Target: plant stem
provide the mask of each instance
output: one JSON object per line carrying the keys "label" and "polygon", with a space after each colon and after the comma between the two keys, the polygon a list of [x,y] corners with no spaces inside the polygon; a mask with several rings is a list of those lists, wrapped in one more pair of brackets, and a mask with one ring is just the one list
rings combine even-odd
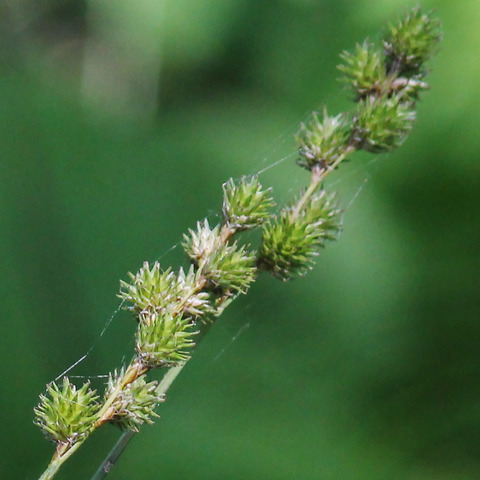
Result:
{"label": "plant stem", "polygon": [[[91,478],[91,480],[100,480],[104,479],[121,455],[128,444],[135,434],[136,432],[128,430],[122,434],[122,435],[105,459],[96,472]],[[181,371],[185,365],[185,363],[170,368],[166,373],[157,387],[156,392],[159,394],[166,394],[166,393],[175,379]]]}
{"label": "plant stem", "polygon": [[343,152],[331,165],[325,166],[319,164],[312,168],[311,173],[312,173],[309,186],[300,199],[292,212],[292,218],[295,219],[301,212],[303,208],[313,194],[324,179],[345,159],[347,155],[353,152],[356,148],[352,145],[348,145]]}
{"label": "plant stem", "polygon": [[56,474],[65,461],[81,446],[86,438],[85,438],[71,446],[65,446],[65,451],[62,455],[61,449],[56,451],[50,463],[47,468],[38,480],[51,480]]}
{"label": "plant stem", "polygon": [[99,480],[104,479],[111,469],[115,464],[127,446],[130,441],[137,432],[130,430],[126,430],[121,436],[117,442],[108,455],[102,463],[96,472],[91,478],[91,480]]}
{"label": "plant stem", "polygon": [[[121,436],[115,445],[104,460],[95,473],[91,478],[91,480],[100,480],[104,479],[114,465],[125,449],[130,441],[135,436],[136,432],[127,429]],[[156,388],[156,393],[160,395],[165,395],[174,381],[186,365],[186,362],[169,368]],[[198,345],[213,324],[213,322],[203,323],[196,341],[196,346]]]}
{"label": "plant stem", "polygon": [[307,202],[311,196],[315,191],[319,185],[322,179],[322,172],[325,172],[329,170],[323,170],[314,167],[312,170],[312,174],[310,183],[307,189],[302,196],[295,207],[292,213],[292,219],[295,219],[300,213]]}

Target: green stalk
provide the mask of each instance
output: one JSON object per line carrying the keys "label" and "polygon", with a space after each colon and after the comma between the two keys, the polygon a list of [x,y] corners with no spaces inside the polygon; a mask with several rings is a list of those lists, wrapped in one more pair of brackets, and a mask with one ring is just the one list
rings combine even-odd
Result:
{"label": "green stalk", "polygon": [[[91,480],[100,480],[104,479],[121,455],[128,444],[135,434],[136,432],[129,430],[123,433],[115,445],[100,466],[96,472],[91,478]],[[183,363],[183,364],[176,366],[170,368],[166,373],[157,387],[156,392],[160,394],[166,394],[171,385],[187,363]]]}
{"label": "green stalk", "polygon": [[83,444],[87,437],[86,437],[71,446],[65,445],[65,451],[63,454],[61,448],[57,450],[47,468],[38,480],[51,480],[56,474],[65,461]]}
{"label": "green stalk", "polygon": [[356,150],[355,146],[348,145],[343,152],[331,165],[325,166],[317,165],[312,168],[312,173],[310,183],[306,190],[300,199],[292,212],[292,218],[295,219],[300,213],[305,205],[316,190],[323,181],[332,171],[336,169],[341,162],[346,158],[346,156]]}

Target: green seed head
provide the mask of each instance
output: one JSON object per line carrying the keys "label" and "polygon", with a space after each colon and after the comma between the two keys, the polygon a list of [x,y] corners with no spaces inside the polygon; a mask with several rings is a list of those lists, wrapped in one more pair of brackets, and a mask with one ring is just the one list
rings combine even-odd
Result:
{"label": "green seed head", "polygon": [[423,13],[420,8],[414,8],[405,18],[396,24],[389,25],[384,41],[385,54],[388,60],[388,70],[402,74],[416,74],[420,72],[424,63],[436,52],[437,46],[442,37],[440,20],[432,16],[432,12],[427,13]]}
{"label": "green seed head", "polygon": [[90,432],[94,423],[97,419],[98,407],[96,392],[91,390],[87,381],[79,390],[71,383],[68,378],[64,376],[62,384],[58,385],[54,383],[47,385],[46,395],[40,394],[40,402],[34,410],[35,414],[35,419],[34,423],[40,427],[47,438],[56,444],[74,444]]}
{"label": "green seed head", "polygon": [[323,170],[335,163],[339,156],[343,155],[347,149],[350,135],[350,122],[345,114],[340,114],[336,116],[329,116],[324,108],[323,117],[320,121],[318,114],[314,114],[312,120],[306,124],[302,124],[296,138],[300,157],[296,162],[301,166],[309,170],[318,167]]}

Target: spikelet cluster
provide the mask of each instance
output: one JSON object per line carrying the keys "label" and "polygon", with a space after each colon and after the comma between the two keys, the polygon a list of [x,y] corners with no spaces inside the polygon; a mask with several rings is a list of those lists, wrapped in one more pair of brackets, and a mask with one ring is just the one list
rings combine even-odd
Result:
{"label": "spikelet cluster", "polygon": [[296,274],[303,274],[312,266],[314,258],[318,255],[320,249],[324,247],[327,240],[335,240],[341,228],[341,212],[336,203],[335,194],[328,194],[324,189],[318,193],[313,195],[305,207],[296,215],[293,207],[286,208],[277,216],[264,226],[262,242],[259,253],[259,264],[275,276],[283,280],[287,280]]}
{"label": "spikelet cluster", "polygon": [[[324,186],[325,177],[357,149],[379,154],[398,148],[408,136],[416,116],[415,109],[420,93],[427,88],[425,63],[435,52],[441,38],[440,23],[430,14],[414,8],[404,19],[388,26],[380,47],[367,40],[357,45],[352,52],[342,52],[341,78],[353,93],[356,105],[353,111],[333,115],[314,113],[309,122],[302,124],[296,138],[298,149],[298,164],[311,172],[311,182],[294,203],[272,214],[274,204],[270,189],[263,189],[256,176],[242,177],[237,183],[231,179],[223,184],[222,221],[213,227],[206,219],[200,222],[184,236],[183,246],[190,264],[186,269],[163,269],[159,262],[145,262],[136,274],[129,273],[129,281],[121,281],[119,296],[136,321],[135,352],[130,366],[110,373],[102,403],[88,382],[78,389],[66,376],[61,382],[49,384],[35,409],[35,422],[47,437],[57,445],[57,454],[83,440],[100,424],[110,422],[124,429],[136,431],[143,423],[152,423],[156,415],[155,408],[165,398],[156,381],[147,382],[145,376],[151,368],[180,367],[190,358],[196,334],[210,325],[238,295],[246,293],[260,271],[267,271],[283,281],[302,274],[312,267],[315,258],[328,241],[336,239],[341,229],[341,211],[335,194],[327,191]],[[262,233],[257,247],[242,243],[242,232],[255,229]]]}
{"label": "spikelet cluster", "polygon": [[149,424],[153,424],[153,417],[160,417],[154,410],[159,403],[164,401],[164,395],[157,392],[158,382],[156,381],[147,382],[143,376],[130,383],[118,392],[116,390],[119,383],[125,375],[125,367],[120,370],[109,374],[107,385],[105,392],[105,399],[109,399],[110,395],[116,395],[111,407],[112,411],[109,422],[117,426],[123,430],[130,430],[138,432],[140,426],[145,423]]}
{"label": "spikelet cluster", "polygon": [[96,420],[100,405],[95,391],[90,389],[88,381],[79,390],[72,384],[68,378],[64,377],[61,384],[52,383],[47,385],[46,394],[41,394],[39,403],[35,409],[35,424],[39,426],[47,438],[57,444],[73,444],[89,433]]}

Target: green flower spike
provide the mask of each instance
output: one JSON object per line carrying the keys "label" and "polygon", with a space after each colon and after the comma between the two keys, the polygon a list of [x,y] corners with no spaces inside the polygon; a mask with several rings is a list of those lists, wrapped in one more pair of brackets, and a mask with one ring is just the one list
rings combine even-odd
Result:
{"label": "green flower spike", "polygon": [[308,124],[302,124],[299,132],[296,138],[300,156],[297,163],[301,166],[311,171],[317,165],[323,170],[334,164],[338,158],[346,153],[348,146],[350,134],[350,123],[344,113],[333,117],[328,115],[325,108],[323,114],[323,119],[320,121],[317,114],[313,113],[313,118]]}
{"label": "green flower spike", "polygon": [[144,366],[150,368],[159,368],[173,366],[180,364],[186,361],[190,358],[189,351],[194,347],[193,336],[198,333],[193,328],[191,320],[187,318],[183,318],[182,314],[175,314],[167,311],[160,314],[154,313],[141,313],[139,316],[139,323],[136,335],[136,349],[137,357]]}
{"label": "green flower spike", "polygon": [[121,281],[121,290],[118,296],[131,304],[127,309],[132,311],[136,317],[143,312],[165,312],[167,308],[176,303],[181,303],[184,316],[195,318],[211,312],[212,308],[209,303],[209,296],[207,292],[200,292],[192,293],[197,281],[197,275],[192,267],[186,274],[181,268],[177,276],[170,268],[163,272],[158,261],[150,267],[149,263],[145,262],[136,275],[130,273],[131,283]]}
{"label": "green flower spike", "polygon": [[235,242],[231,244],[226,244],[221,241],[219,226],[211,229],[207,220],[197,223],[197,231],[189,230],[189,236],[185,235],[184,249],[193,262],[201,269],[201,273],[208,281],[207,288],[215,290],[227,290],[239,293],[245,293],[256,277],[255,255],[247,251],[245,246],[240,246]]}
{"label": "green flower spike", "polygon": [[390,151],[402,145],[411,129],[416,116],[411,102],[402,102],[400,95],[394,95],[391,97],[369,97],[364,100],[359,102],[356,115],[354,118],[352,134],[352,141],[357,148],[366,150],[372,153],[378,153]]}
{"label": "green flower spike", "polygon": [[[417,8],[395,26],[390,26],[385,36],[383,54],[367,41],[357,45],[352,53],[344,52],[339,69],[356,94],[355,113],[329,116],[325,110],[301,126],[296,138],[299,150],[297,163],[311,172],[310,182],[293,205],[284,208],[276,215],[269,215],[268,210],[273,204],[269,190],[263,190],[256,177],[243,177],[237,184],[231,179],[223,185],[223,221],[212,229],[206,219],[185,235],[183,246],[192,263],[188,271],[162,270],[159,263],[144,263],[137,274],[129,274],[130,282],[121,282],[119,295],[137,320],[135,339],[135,355],[129,366],[110,374],[102,404],[86,382],[78,391],[66,377],[61,384],[50,383],[35,410],[35,422],[49,439],[56,443],[56,452],[39,480],[51,480],[63,464],[97,427],[110,422],[126,430],[94,477],[103,478],[123,450],[130,436],[143,424],[154,422],[156,404],[164,401],[164,395],[190,357],[196,333],[205,334],[214,321],[235,298],[246,291],[261,271],[268,271],[274,276],[285,281],[310,269],[315,258],[328,241],[336,239],[341,229],[341,213],[334,194],[329,194],[320,187],[327,177],[353,150],[362,149],[376,153],[389,151],[401,145],[410,131],[415,117],[414,107],[419,92],[429,86],[423,81],[426,74],[423,64],[432,55],[441,36],[439,22],[424,14]],[[235,233],[261,226],[262,238],[257,251],[253,253],[235,237]],[[161,381],[146,381],[146,376],[152,368],[169,367]]]}
{"label": "green flower spike", "polygon": [[251,229],[261,224],[268,216],[268,209],[274,206],[273,200],[269,195],[271,189],[263,190],[261,185],[258,181],[257,177],[243,177],[237,186],[232,179],[223,184],[224,199],[223,200],[223,216],[226,224],[231,230],[239,231]]}
{"label": "green flower spike", "polygon": [[344,75],[342,81],[348,84],[354,91],[358,99],[364,98],[368,95],[373,94],[381,94],[386,82],[386,69],[383,56],[374,45],[370,44],[367,40],[362,44],[357,44],[354,53],[344,51],[340,56],[344,62],[337,67]]}
{"label": "green flower spike", "polygon": [[384,44],[385,52],[388,59],[388,69],[395,72],[409,74],[415,74],[420,72],[422,66],[436,51],[437,44],[442,39],[441,27],[441,23],[438,19],[431,16],[431,13],[423,14],[420,8],[415,8],[401,21],[395,25],[389,25]]}
{"label": "green flower spike", "polygon": [[225,246],[217,251],[216,255],[212,257],[207,270],[204,274],[212,284],[215,289],[219,288],[223,290],[234,291],[240,293],[246,293],[250,285],[256,279],[255,254],[247,251],[245,245],[239,246],[235,241],[233,244]]}
{"label": "green flower spike", "polygon": [[156,262],[150,267],[149,262],[145,262],[136,275],[129,273],[131,280],[131,284],[121,280],[121,289],[118,296],[132,305],[126,308],[132,311],[137,315],[142,312],[150,310],[155,311],[163,309],[173,301],[175,296],[174,289],[174,285],[176,280],[174,272],[169,269],[163,272],[158,262]]}
{"label": "green flower spike", "polygon": [[[153,422],[152,417],[160,417],[154,410],[159,403],[164,401],[165,398],[163,394],[158,394],[156,391],[158,385],[157,381],[146,382],[143,375],[126,386],[123,390],[119,392],[111,407],[114,411],[114,413],[109,421],[123,430],[131,430],[135,432],[139,432],[139,428],[143,423],[152,424]],[[114,391],[125,374],[125,370],[123,367],[119,373],[110,374],[105,395],[106,400]]]}
{"label": "green flower spike", "polygon": [[40,402],[34,410],[36,417],[34,423],[40,427],[47,438],[57,444],[68,444],[72,445],[89,434],[92,427],[96,420],[99,409],[96,393],[89,388],[89,382],[85,383],[79,390],[71,383],[68,378],[64,376],[62,386],[52,383],[47,386],[47,395],[40,394]]}
{"label": "green flower spike", "polygon": [[264,226],[262,244],[260,248],[258,263],[260,267],[270,271],[275,276],[283,280],[288,280],[292,275],[305,273],[312,265],[313,259],[318,253],[319,249],[325,246],[325,241],[336,239],[341,227],[340,211],[337,207],[334,194],[329,195],[324,189],[310,198],[308,203],[299,214],[294,215],[295,207],[284,209],[277,218]]}
{"label": "green flower spike", "polygon": [[211,228],[207,219],[202,222],[197,222],[197,229],[196,230],[189,229],[188,234],[184,234],[183,248],[187,254],[196,266],[202,267],[206,264],[208,264],[212,256],[221,245],[220,233],[220,229],[218,225],[213,228]]}

